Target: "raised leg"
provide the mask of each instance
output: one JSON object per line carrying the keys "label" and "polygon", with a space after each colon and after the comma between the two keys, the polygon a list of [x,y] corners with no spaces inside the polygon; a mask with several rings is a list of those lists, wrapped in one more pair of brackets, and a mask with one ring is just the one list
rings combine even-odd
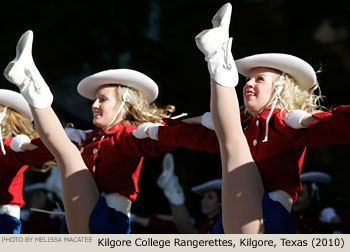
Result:
{"label": "raised leg", "polygon": [[11,82],[19,87],[22,94],[30,105],[37,130],[43,142],[55,157],[60,171],[62,186],[63,198],[66,214],[67,225],[70,233],[89,233],[89,221],[90,215],[99,197],[99,193],[96,185],[85,164],[77,148],[67,137],[59,120],[51,107],[52,99],[52,95],[49,88],[34,64],[31,52],[33,37],[32,31],[27,31],[20,39],[17,45],[17,54],[15,59],[9,63],[4,72],[5,77]]}
{"label": "raised leg", "polygon": [[238,82],[238,75],[231,51],[231,44],[232,40],[229,36],[229,28],[232,5],[226,4],[217,12],[212,21],[214,28],[202,32],[196,36],[196,43],[198,47],[205,55],[205,59],[208,63],[208,67],[211,79],[211,109],[215,130],[219,140],[221,153],[223,182],[222,187],[222,200],[223,222],[225,233],[259,233],[264,232],[262,217],[262,202],[264,190],[260,175],[252,156],[241,126],[239,105],[236,92],[234,87]]}
{"label": "raised leg", "polygon": [[221,86],[212,80],[211,91],[211,110],[216,133],[219,139],[222,164],[222,175],[223,179],[222,190],[222,202],[223,222],[225,233],[259,233],[264,232],[262,217],[262,201],[264,189],[258,169],[251,155],[240,121],[240,117],[238,101],[235,89]]}

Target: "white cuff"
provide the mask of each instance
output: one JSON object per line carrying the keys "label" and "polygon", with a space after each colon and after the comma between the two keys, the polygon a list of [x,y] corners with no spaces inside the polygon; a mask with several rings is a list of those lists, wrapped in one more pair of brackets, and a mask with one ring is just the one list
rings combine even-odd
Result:
{"label": "white cuff", "polygon": [[92,131],[93,130],[83,130],[72,128],[66,128],[65,131],[67,135],[70,140],[79,144],[80,145],[86,138],[86,134]]}
{"label": "white cuff", "polygon": [[211,114],[211,112],[205,112],[207,113],[203,114],[201,121],[201,124],[207,128],[213,130],[215,130]]}
{"label": "white cuff", "polygon": [[283,119],[286,124],[290,127],[295,129],[308,128],[301,124],[303,118],[310,115],[310,114],[302,110],[292,110],[287,117]]}
{"label": "white cuff", "polygon": [[24,143],[31,143],[31,139],[26,135],[22,134],[20,134],[13,137],[12,143],[11,141],[10,147],[13,151],[18,152],[23,152],[25,151],[21,148]]}
{"label": "white cuff", "polygon": [[154,140],[159,140],[158,138],[158,134],[159,126],[163,126],[163,125],[158,123],[156,124],[155,124],[150,127],[149,126],[148,133],[149,137]]}

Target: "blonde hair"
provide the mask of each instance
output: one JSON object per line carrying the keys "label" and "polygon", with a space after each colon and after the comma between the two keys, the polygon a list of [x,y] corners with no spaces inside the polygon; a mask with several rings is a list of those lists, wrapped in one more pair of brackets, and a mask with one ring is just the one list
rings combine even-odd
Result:
{"label": "blonde hair", "polygon": [[[309,89],[305,90],[301,89],[293,77],[286,73],[284,73],[283,89],[280,94],[281,99],[282,98],[283,102],[279,99],[275,107],[276,109],[280,109],[281,113],[286,110],[288,116],[288,112],[299,109],[299,110],[303,110],[311,114],[324,111],[325,109],[321,104],[324,98],[321,94],[321,90],[318,81]],[[270,108],[276,95],[275,88],[273,91],[268,102],[259,112],[260,113],[267,108]],[[273,83],[279,80],[282,73],[280,70],[272,69],[276,71],[276,77]],[[249,114],[249,110],[245,109],[245,114]]]}
{"label": "blonde hair", "polygon": [[[10,107],[8,107],[5,118],[1,125],[2,135],[4,139],[7,138],[13,137],[19,134],[24,134],[31,138],[38,136],[37,132],[35,130],[33,125],[29,119]],[[0,105],[0,107],[3,112],[4,106]]]}
{"label": "blonde hair", "polygon": [[[145,99],[141,92],[133,88],[118,84],[108,84],[103,86],[116,87],[116,95],[119,102],[121,105],[123,95],[127,89],[130,100],[131,101],[127,101],[123,109],[121,114],[118,118],[122,118],[122,122],[126,125],[132,125],[137,127],[143,123],[147,122],[160,123],[162,122],[162,118],[169,118],[175,110],[175,106],[169,105],[159,108],[153,103],[151,104]],[[116,121],[111,124],[115,126]]]}
{"label": "blonde hair", "polygon": [[[19,134],[27,135],[31,139],[38,136],[38,134],[35,129],[33,124],[29,119],[10,107],[7,108],[6,116],[4,120],[1,125],[2,134],[3,138],[2,140],[8,138],[13,137]],[[44,173],[50,170],[51,166],[56,165],[56,161],[52,160],[45,163],[42,167],[38,166],[30,166],[29,169],[35,172]],[[0,105],[3,112],[4,106]]]}

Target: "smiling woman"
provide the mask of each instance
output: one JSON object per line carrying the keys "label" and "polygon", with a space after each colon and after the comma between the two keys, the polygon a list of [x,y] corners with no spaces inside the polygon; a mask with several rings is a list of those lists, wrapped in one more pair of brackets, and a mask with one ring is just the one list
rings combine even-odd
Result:
{"label": "smiling woman", "polygon": [[[349,113],[350,105],[340,106],[326,112],[321,112],[320,96],[314,93],[319,88],[315,72],[311,65],[299,58],[291,55],[278,53],[267,53],[250,56],[234,61],[231,52],[232,38],[228,37],[231,11],[231,5],[228,3],[219,10],[212,20],[213,28],[203,31],[196,36],[197,47],[205,54],[211,79],[211,108],[213,120],[200,118],[204,125],[213,126],[219,139],[222,165],[223,186],[222,191],[223,224],[225,233],[257,233],[261,232],[272,233],[295,233],[295,224],[290,214],[293,202],[297,199],[297,191],[301,189],[300,176],[302,165],[307,147],[315,147],[339,144],[346,144],[350,142],[350,133],[345,125],[349,125],[350,121]],[[246,106],[246,114],[240,115],[237,96],[234,88],[238,82],[236,77],[238,73],[246,77],[247,81],[243,90],[244,102]]]}
{"label": "smiling woman", "polygon": [[251,113],[254,118],[261,112],[262,108],[266,106],[272,99],[271,99],[273,92],[273,88],[272,83],[276,80],[278,76],[276,71],[272,69],[259,67],[251,71],[245,85],[243,89],[243,97],[245,106],[247,110]]}

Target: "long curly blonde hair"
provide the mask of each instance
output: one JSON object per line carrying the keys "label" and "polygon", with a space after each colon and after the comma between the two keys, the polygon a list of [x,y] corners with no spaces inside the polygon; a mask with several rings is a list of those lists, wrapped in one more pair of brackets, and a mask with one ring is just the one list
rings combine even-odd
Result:
{"label": "long curly blonde hair", "polygon": [[[321,94],[321,90],[318,82],[315,83],[311,88],[306,90],[300,88],[300,87],[293,77],[286,73],[283,74],[280,70],[273,69],[277,74],[275,80],[274,78],[274,83],[279,80],[281,75],[284,74],[283,88],[280,94],[282,101],[279,99],[275,107],[276,109],[280,109],[281,113],[286,110],[287,111],[286,116],[291,111],[296,109],[303,110],[311,114],[314,113],[321,112],[327,109],[321,105],[324,98]],[[259,112],[260,113],[266,109],[270,108],[276,95],[275,88],[273,91],[268,102]],[[249,110],[244,109],[245,115],[249,114]]]}
{"label": "long curly blonde hair", "polygon": [[[9,107],[7,109],[6,116],[4,120],[1,124],[1,127],[3,139],[13,137],[19,134],[24,134],[31,138],[38,136],[37,132],[35,131],[34,126],[30,120],[15,110]],[[1,112],[2,111],[4,110],[4,106],[0,105]]]}
{"label": "long curly blonde hair", "polygon": [[141,92],[133,88],[118,84],[109,84],[102,86],[116,87],[116,95],[120,104],[121,104],[123,95],[127,90],[131,101],[128,101],[124,107],[120,116],[115,121],[112,125],[115,125],[118,119],[122,118],[122,122],[126,125],[132,125],[137,127],[143,123],[147,122],[160,123],[162,122],[162,118],[169,118],[175,110],[175,106],[169,105],[159,108],[153,103],[149,104],[149,103],[144,97]]}
{"label": "long curly blonde hair", "polygon": [[[4,120],[1,124],[2,135],[4,139],[16,136],[16,135],[21,134],[27,135],[31,139],[38,136],[38,134],[35,129],[34,126],[30,120],[12,108],[8,107],[7,109],[6,116]],[[42,166],[30,166],[29,169],[35,172],[44,173],[50,170],[51,166],[56,165],[56,161],[52,160],[47,162]],[[1,105],[0,106],[1,111],[3,111],[5,107]]]}

